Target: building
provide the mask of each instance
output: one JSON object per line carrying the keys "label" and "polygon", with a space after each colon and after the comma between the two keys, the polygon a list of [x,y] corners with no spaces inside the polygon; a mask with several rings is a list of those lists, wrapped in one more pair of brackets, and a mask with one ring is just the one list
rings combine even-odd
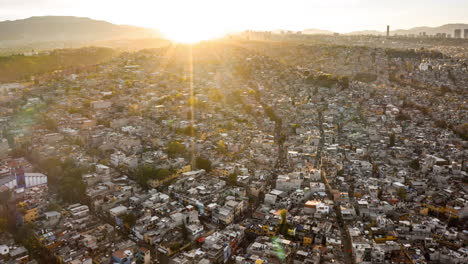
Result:
{"label": "building", "polygon": [[118,206],[109,210],[110,215],[114,216],[112,217],[117,217],[126,213],[127,213],[127,207],[121,205],[119,206]]}
{"label": "building", "polygon": [[23,188],[21,187],[29,188],[40,185],[46,185],[47,183],[47,176],[41,173],[23,173],[24,175],[24,186],[22,183],[23,179],[19,178],[21,177],[16,177],[12,174],[3,178],[0,179],[0,186],[5,186],[11,189],[18,188]]}
{"label": "building", "polygon": [[464,29],[464,38],[467,39],[468,39],[468,29]]}
{"label": "building", "polygon": [[39,216],[39,212],[37,207],[33,207],[35,208],[26,209],[26,210],[23,216],[23,222],[25,222],[27,223],[35,221]]}
{"label": "building", "polygon": [[140,248],[133,250],[130,248],[126,249],[120,250],[114,252],[112,255],[111,261],[112,263],[127,264],[140,263],[147,264],[151,263],[150,251],[148,249],[144,248]]}
{"label": "building", "polygon": [[454,38],[461,38],[462,37],[461,34],[461,29],[455,29],[454,32]]}
{"label": "building", "polygon": [[111,107],[112,103],[108,101],[97,100],[99,101],[95,101],[91,102],[91,108],[96,110],[99,109],[105,109]]}

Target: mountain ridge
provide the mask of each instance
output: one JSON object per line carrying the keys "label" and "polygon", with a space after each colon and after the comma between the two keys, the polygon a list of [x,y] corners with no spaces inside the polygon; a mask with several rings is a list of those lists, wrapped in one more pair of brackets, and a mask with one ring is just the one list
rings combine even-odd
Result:
{"label": "mountain ridge", "polygon": [[160,33],[153,29],[149,29],[145,28],[127,25],[117,25],[106,21],[93,19],[85,17],[63,16],[37,16],[18,20],[9,20],[0,22],[0,43],[5,44],[24,44],[43,41],[81,41],[85,42],[94,41],[101,41],[117,39],[130,39],[141,38],[160,37]]}

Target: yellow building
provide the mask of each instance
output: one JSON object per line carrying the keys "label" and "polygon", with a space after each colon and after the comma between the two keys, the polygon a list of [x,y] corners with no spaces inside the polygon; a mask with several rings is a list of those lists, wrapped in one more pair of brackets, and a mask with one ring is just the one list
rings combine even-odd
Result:
{"label": "yellow building", "polygon": [[307,237],[303,237],[303,245],[311,245],[313,242],[313,238]]}
{"label": "yellow building", "polygon": [[36,221],[39,216],[38,208],[37,207],[35,208],[27,209],[24,215],[23,216],[23,221],[28,223],[31,222]]}

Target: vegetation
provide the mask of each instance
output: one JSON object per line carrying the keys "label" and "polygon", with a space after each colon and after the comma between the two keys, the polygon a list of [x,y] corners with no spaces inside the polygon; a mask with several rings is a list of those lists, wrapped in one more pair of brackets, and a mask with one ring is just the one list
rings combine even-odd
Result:
{"label": "vegetation", "polygon": [[287,217],[288,211],[285,209],[281,209],[279,213],[280,213],[280,220],[279,229],[279,233],[286,236],[288,235],[288,231],[289,225],[287,221]]}
{"label": "vegetation", "polygon": [[217,144],[217,151],[221,154],[226,154],[227,152],[227,147],[224,142],[225,141],[219,140]]}
{"label": "vegetation", "polygon": [[168,144],[167,149],[168,156],[172,158],[180,156],[186,153],[187,151],[184,145],[177,141],[173,141]]}
{"label": "vegetation", "polygon": [[5,206],[10,198],[11,197],[11,193],[10,190],[7,190],[0,192],[0,205]]}
{"label": "vegetation", "polygon": [[340,76],[329,74],[321,73],[317,73],[319,74],[313,74],[309,75],[306,79],[306,83],[319,86],[330,88],[334,85],[337,85],[342,87],[343,88],[348,88],[349,86],[349,78],[345,76]]}
{"label": "vegetation", "polygon": [[418,159],[413,159],[415,160],[412,160],[409,164],[410,167],[415,170],[419,170],[420,168],[420,164]]}
{"label": "vegetation", "polygon": [[455,134],[459,135],[462,139],[467,140],[468,140],[468,123],[464,123],[454,127],[453,130]]}
{"label": "vegetation", "polygon": [[406,200],[407,193],[406,189],[404,187],[400,187],[397,191],[397,193],[398,197],[404,200],[405,198]]}
{"label": "vegetation", "polygon": [[58,192],[59,196],[64,202],[71,203],[75,203],[82,202],[86,196],[86,184],[82,180],[82,176],[87,170],[78,166],[71,160],[67,160],[61,164],[62,173],[62,177],[58,181]]}
{"label": "vegetation", "polygon": [[400,111],[396,117],[396,120],[400,121],[411,120],[410,116],[402,111]]}
{"label": "vegetation", "polygon": [[403,58],[418,59],[427,58],[438,59],[443,58],[443,54],[441,52],[435,51],[424,50],[406,49],[393,49],[389,48],[385,50],[385,53],[388,57],[393,58]]}
{"label": "vegetation", "polygon": [[238,175],[236,173],[232,173],[227,176],[227,184],[231,186],[236,186],[237,184],[237,179]]}
{"label": "vegetation", "polygon": [[43,115],[41,119],[42,123],[46,129],[47,129],[54,132],[57,131],[58,126],[57,122],[53,119],[47,116],[48,115]]}
{"label": "vegetation", "polygon": [[142,187],[146,188],[150,187],[148,185],[148,181],[151,180],[163,180],[167,178],[171,175],[171,171],[167,169],[160,168],[156,168],[148,165],[140,165],[135,172],[133,176],[133,177]]}
{"label": "vegetation", "polygon": [[377,80],[377,75],[371,73],[361,72],[356,74],[353,79],[356,81],[358,81],[368,83],[372,82]]}
{"label": "vegetation", "polygon": [[34,56],[12,55],[10,56],[0,57],[0,82],[7,82],[19,80],[29,80],[31,76],[39,74],[48,73],[66,68],[78,68],[92,65],[100,63],[110,59],[118,53],[110,48],[100,48],[90,47],[88,48],[54,50],[47,54],[46,53]]}
{"label": "vegetation", "polygon": [[122,215],[122,217],[121,218],[124,224],[127,228],[132,228],[136,223],[137,218],[134,214],[130,213],[129,213]]}
{"label": "vegetation", "polygon": [[393,134],[390,134],[389,139],[389,147],[391,147],[395,146],[395,133],[391,133]]}
{"label": "vegetation", "polygon": [[195,162],[196,164],[197,169],[203,169],[207,172],[210,172],[212,168],[212,166],[211,161],[202,157],[197,157]]}
{"label": "vegetation", "polygon": [[436,127],[443,129],[446,129],[448,126],[447,122],[444,120],[436,120],[435,123]]}

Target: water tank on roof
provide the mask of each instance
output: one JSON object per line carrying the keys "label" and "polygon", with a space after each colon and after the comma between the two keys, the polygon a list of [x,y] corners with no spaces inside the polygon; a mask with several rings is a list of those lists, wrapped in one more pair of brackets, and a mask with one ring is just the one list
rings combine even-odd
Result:
{"label": "water tank on roof", "polygon": [[130,250],[126,250],[125,249],[124,254],[126,257],[131,257],[132,256],[132,252]]}

